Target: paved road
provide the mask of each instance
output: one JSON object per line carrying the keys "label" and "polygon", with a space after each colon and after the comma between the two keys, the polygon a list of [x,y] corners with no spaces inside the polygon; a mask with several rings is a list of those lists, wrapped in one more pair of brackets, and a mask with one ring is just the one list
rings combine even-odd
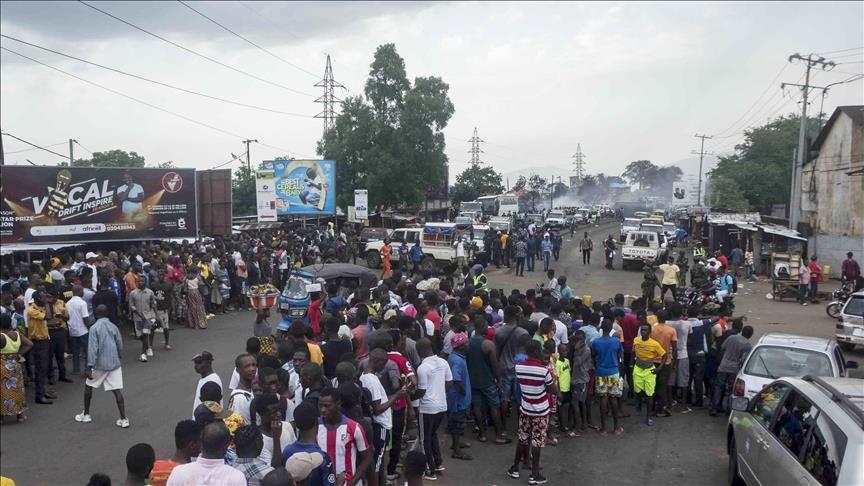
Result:
{"label": "paved road", "polygon": [[[206,348],[217,358],[213,366],[227,384],[236,354],[241,353],[254,321],[254,313],[248,312],[216,317],[205,332],[178,328],[172,335],[173,352],[158,351],[148,364],[136,362],[137,343],[126,338],[124,373],[126,405],[132,427],[123,430],[113,426],[117,416],[112,395],[102,392],[95,393],[92,408],[93,424],[77,424],[72,417],[82,409],[83,380],[76,377],[73,384],[58,383],[58,398],[53,405],[31,405],[29,423],[3,425],[0,443],[2,474],[26,485],[55,485],[84,484],[94,471],[106,472],[118,483],[123,480],[125,451],[136,442],[151,443],[160,459],[173,453],[173,429],[176,422],[189,417],[197,378],[190,360],[194,354]],[[724,483],[727,458],[723,446],[725,424],[722,418],[711,418],[703,411],[659,420],[654,428],[643,427],[635,417],[624,419],[625,436],[602,438],[592,434],[576,439],[563,439],[560,446],[543,451],[544,473],[552,484],[590,483],[657,485],[710,485]],[[738,311],[748,313],[758,336],[770,330],[831,337],[834,323],[825,314],[822,306],[801,307],[791,302],[779,303],[764,300],[767,284],[745,284],[738,301]],[[617,270],[604,270],[601,251],[595,251],[592,265],[583,266],[576,246],[578,239],[568,243],[566,235],[561,260],[553,265],[558,274],[565,274],[576,292],[604,300],[618,292],[639,294],[642,273],[620,271],[620,261],[616,261]],[[468,463],[445,458],[447,470],[438,482],[445,485],[482,485],[527,483],[527,479],[513,480],[506,475],[515,447],[477,444],[470,451],[476,459]],[[545,279],[541,271],[524,278],[512,276],[512,271],[492,269],[488,274],[493,287],[526,289]],[[590,228],[596,247],[606,234],[617,231],[616,223]],[[850,357],[864,362],[864,355],[859,352]],[[157,345],[161,346],[161,336],[157,334]]]}

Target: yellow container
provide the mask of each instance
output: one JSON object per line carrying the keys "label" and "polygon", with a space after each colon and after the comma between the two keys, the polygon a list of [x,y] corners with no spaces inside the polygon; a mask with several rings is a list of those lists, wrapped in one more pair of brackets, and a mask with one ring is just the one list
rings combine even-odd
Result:
{"label": "yellow container", "polygon": [[583,305],[590,307],[592,302],[592,296],[588,295],[583,295],[582,299]]}
{"label": "yellow container", "polygon": [[830,265],[824,265],[823,268],[823,279],[825,280],[829,279],[830,273]]}

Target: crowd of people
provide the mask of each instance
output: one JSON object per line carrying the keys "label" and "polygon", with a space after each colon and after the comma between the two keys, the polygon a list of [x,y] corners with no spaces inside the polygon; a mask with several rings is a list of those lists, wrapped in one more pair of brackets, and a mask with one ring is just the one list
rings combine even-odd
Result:
{"label": "crowd of people", "polygon": [[[605,302],[580,298],[551,267],[541,288],[515,289],[508,293],[470,275],[455,277],[417,272],[414,279],[396,268],[373,288],[328,286],[312,296],[308,323],[297,319],[286,334],[274,335],[266,320],[268,313],[260,308],[245,348],[233,358],[235,369],[226,387],[213,369],[214,354],[203,350],[191,359],[200,378],[192,398],[192,416],[176,424],[174,455],[158,459],[149,444],[133,445],[126,457],[129,484],[371,484],[423,484],[445,475],[448,460],[473,461],[471,435],[492,447],[516,443],[509,477],[519,478],[523,468],[529,469],[529,484],[545,484],[540,458],[542,448],[594,431],[600,436],[625,434],[623,419],[635,412],[643,426],[654,426],[655,419],[704,407],[712,417],[729,411],[725,399],[750,347],[753,329],[729,314],[707,318],[673,300],[616,296]],[[85,409],[73,419],[90,423],[90,398],[97,387],[114,393],[119,414],[117,427],[131,426],[124,410],[121,360],[124,328],[141,340],[140,362],[154,358],[155,334],[162,333],[164,349],[170,351],[169,331],[179,324],[202,330],[211,314],[250,306],[242,290],[266,281],[281,284],[291,266],[303,264],[304,240],[300,235],[283,232],[233,240],[210,240],[181,245],[143,245],[118,252],[58,254],[41,265],[3,269],[0,347],[3,365],[3,415],[26,421],[24,385],[34,384],[35,403],[51,404],[54,381],[68,379],[65,349],[72,350],[72,373],[85,373]],[[96,473],[89,484],[110,484],[106,475]]]}

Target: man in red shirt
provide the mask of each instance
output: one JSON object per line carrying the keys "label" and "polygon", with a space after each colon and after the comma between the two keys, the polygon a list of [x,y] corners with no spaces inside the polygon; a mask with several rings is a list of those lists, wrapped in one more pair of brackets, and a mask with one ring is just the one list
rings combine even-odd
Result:
{"label": "man in red shirt", "polygon": [[818,264],[816,255],[812,255],[808,267],[811,271],[810,288],[811,303],[818,303],[818,285],[822,280],[822,267]]}
{"label": "man in red shirt", "polygon": [[846,281],[852,283],[853,287],[853,292],[856,292],[864,286],[864,279],[862,279],[860,267],[857,261],[853,259],[853,252],[847,252],[847,259],[842,262],[841,272],[842,278]]}
{"label": "man in red shirt", "polygon": [[621,375],[626,377],[628,388],[628,398],[634,398],[633,385],[633,354],[632,352],[633,342],[639,333],[640,327],[636,313],[638,304],[634,302],[632,312],[626,313],[621,308],[613,310],[613,317],[615,321],[622,329],[623,360],[621,366],[622,370]]}

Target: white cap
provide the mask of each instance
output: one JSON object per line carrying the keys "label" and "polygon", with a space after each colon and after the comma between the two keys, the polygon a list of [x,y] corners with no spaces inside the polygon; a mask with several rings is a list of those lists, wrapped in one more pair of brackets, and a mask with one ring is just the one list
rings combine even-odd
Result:
{"label": "white cap", "polygon": [[96,253],[92,252],[88,252],[85,257],[86,260],[99,258],[98,257],[98,255]]}

